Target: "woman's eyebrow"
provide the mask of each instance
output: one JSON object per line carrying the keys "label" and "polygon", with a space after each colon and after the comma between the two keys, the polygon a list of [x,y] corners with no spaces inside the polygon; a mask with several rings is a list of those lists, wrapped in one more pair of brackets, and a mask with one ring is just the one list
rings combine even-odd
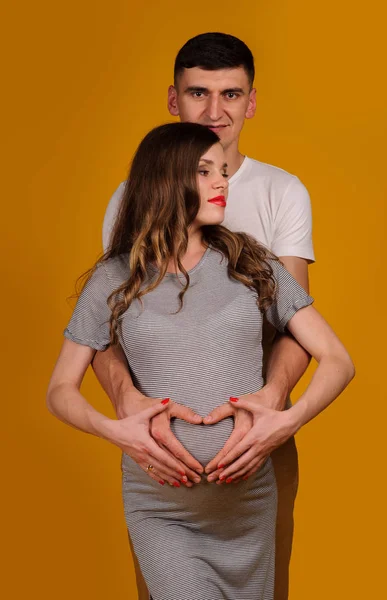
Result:
{"label": "woman's eyebrow", "polygon": [[[209,165],[214,165],[214,162],[211,160],[202,158],[201,157],[200,162],[203,162]],[[226,169],[228,166],[227,162],[226,164],[225,162],[222,167],[222,169]]]}

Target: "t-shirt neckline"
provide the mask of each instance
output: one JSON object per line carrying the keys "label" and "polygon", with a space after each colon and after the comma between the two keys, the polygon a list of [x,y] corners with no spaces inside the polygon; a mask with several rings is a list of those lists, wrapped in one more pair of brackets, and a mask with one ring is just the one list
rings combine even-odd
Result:
{"label": "t-shirt neckline", "polygon": [[[187,271],[188,275],[190,276],[197,272],[203,265],[206,261],[212,247],[209,245],[204,252],[202,256],[198,262],[191,269]],[[184,274],[180,273],[166,272],[164,277],[184,278]],[[159,269],[153,264],[149,264],[148,266],[151,271],[155,273],[159,273]]]}

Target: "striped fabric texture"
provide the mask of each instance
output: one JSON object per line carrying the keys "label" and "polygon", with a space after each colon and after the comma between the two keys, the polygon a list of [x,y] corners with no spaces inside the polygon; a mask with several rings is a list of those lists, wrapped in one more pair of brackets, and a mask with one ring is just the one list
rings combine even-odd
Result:
{"label": "striped fabric texture", "polygon": [[[270,457],[255,476],[242,483],[218,486],[204,481],[192,488],[162,486],[148,477],[128,455],[122,455],[123,496],[126,521],[136,554],[153,600],[273,600],[276,504],[276,484]],[[262,333],[263,317],[257,306],[255,293],[228,276],[226,259],[209,247],[200,261],[189,273],[191,282],[180,311],[177,296],[181,288],[180,276],[168,274],[154,291],[143,297],[143,306],[134,301],[122,318],[121,344],[128,360],[136,387],[149,397],[166,397],[190,407],[203,417],[230,397],[257,391],[262,387]],[[109,345],[109,309],[106,303],[109,294],[128,277],[127,256],[100,264],[82,292],[64,336],[72,340],[102,351]],[[171,423],[175,435],[204,466],[224,445],[233,428],[233,419],[227,418],[213,426],[193,425],[177,419]],[[282,332],[290,318],[300,309],[312,303],[312,299],[280,264],[272,262],[278,286],[276,302],[266,311],[266,318]]]}

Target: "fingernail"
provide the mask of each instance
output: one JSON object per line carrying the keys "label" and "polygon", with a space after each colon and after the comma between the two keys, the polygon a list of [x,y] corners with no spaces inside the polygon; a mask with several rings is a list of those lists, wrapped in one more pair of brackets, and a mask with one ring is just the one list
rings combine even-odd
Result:
{"label": "fingernail", "polygon": [[219,464],[218,467],[218,469],[220,469],[224,468],[224,464]]}
{"label": "fingernail", "polygon": [[225,479],[225,476],[224,475],[220,475],[219,478],[220,482],[221,481]]}
{"label": "fingernail", "polygon": [[166,404],[170,401],[170,398],[166,398],[162,400],[161,403],[161,404],[165,405]]}
{"label": "fingernail", "polygon": [[226,480],[226,482],[227,484],[232,482],[232,477],[228,477]]}
{"label": "fingernail", "polygon": [[160,480],[159,479],[159,484],[162,485],[166,484],[165,483],[164,481]]}
{"label": "fingernail", "polygon": [[207,418],[206,416],[204,420],[206,422],[204,423],[208,423],[212,421],[213,419],[213,417],[209,416]]}
{"label": "fingernail", "polygon": [[187,476],[183,476],[181,480],[183,483],[186,483],[188,480]]}
{"label": "fingernail", "polygon": [[208,481],[211,482],[215,479],[215,476],[213,475],[209,475],[207,478]]}
{"label": "fingernail", "polygon": [[201,478],[199,477],[194,477],[194,479],[193,479],[195,483],[199,483],[201,482]]}
{"label": "fingernail", "polygon": [[228,399],[232,402],[237,402],[238,400],[238,398],[236,397],[231,397]]}
{"label": "fingernail", "polygon": [[176,482],[173,482],[173,486],[179,488],[180,487],[180,483]]}
{"label": "fingernail", "polygon": [[186,475],[185,474],[185,472],[183,471],[178,471],[178,473],[182,476]]}

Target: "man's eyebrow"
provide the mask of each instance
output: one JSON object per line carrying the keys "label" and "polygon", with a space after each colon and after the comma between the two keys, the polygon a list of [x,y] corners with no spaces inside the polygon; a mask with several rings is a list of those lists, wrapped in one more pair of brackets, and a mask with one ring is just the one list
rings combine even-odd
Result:
{"label": "man's eyebrow", "polygon": [[184,91],[185,93],[196,92],[208,92],[208,88],[207,88],[200,86],[188,86]]}
{"label": "man's eyebrow", "polygon": [[[201,157],[200,162],[203,162],[209,165],[214,165],[214,162],[211,160],[202,158]],[[222,167],[222,169],[227,169],[228,166],[227,163],[224,163]]]}
{"label": "man's eyebrow", "polygon": [[221,92],[222,94],[231,93],[239,93],[243,94],[245,93],[243,89],[239,87],[233,87],[235,88],[230,88],[226,89]]}
{"label": "man's eyebrow", "polygon": [[[201,86],[189,86],[183,91],[186,93],[199,92],[204,93],[209,92],[209,89],[205,87]],[[244,90],[242,88],[238,87],[231,87],[233,88],[228,88],[221,91],[220,93],[223,94],[232,93],[236,93],[245,94]]]}

